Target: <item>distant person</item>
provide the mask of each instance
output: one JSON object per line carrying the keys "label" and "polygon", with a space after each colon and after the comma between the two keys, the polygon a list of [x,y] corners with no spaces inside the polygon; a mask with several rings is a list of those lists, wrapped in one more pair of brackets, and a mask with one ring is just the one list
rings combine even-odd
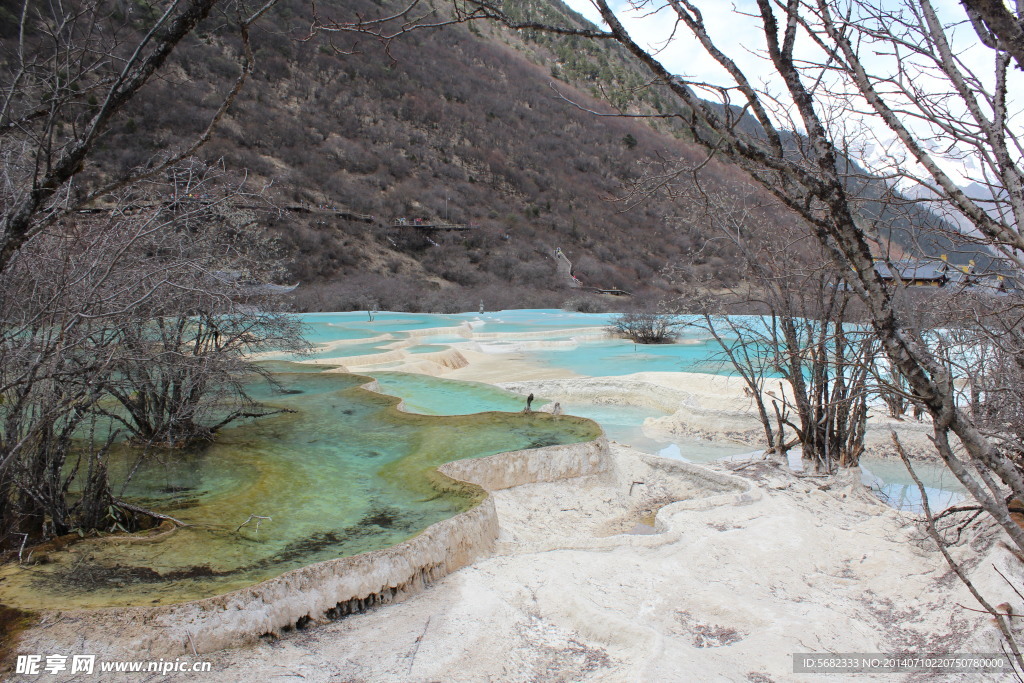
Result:
{"label": "distant person", "polygon": [[525,411],[524,412],[528,413],[532,411],[531,406],[534,399],[534,394],[530,393],[527,398]]}

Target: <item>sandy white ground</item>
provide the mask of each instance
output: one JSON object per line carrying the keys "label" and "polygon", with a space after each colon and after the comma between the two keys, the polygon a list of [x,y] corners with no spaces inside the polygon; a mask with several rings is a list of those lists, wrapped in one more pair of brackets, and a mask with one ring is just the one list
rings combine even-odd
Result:
{"label": "sandy white ground", "polygon": [[[957,606],[977,606],[918,527],[917,520],[885,506],[865,492],[855,471],[840,479],[801,478],[771,463],[715,465],[710,469],[740,468],[753,493],[743,497],[700,489],[693,480],[651,467],[652,458],[615,444],[613,473],[494,492],[502,535],[496,555],[458,571],[409,600],[277,641],[212,657],[223,680],[484,681],[756,681],[821,680],[821,674],[793,674],[794,652],[989,652],[998,650],[996,631],[986,617]],[[648,373],[616,378],[584,378],[532,366],[526,356],[462,351],[467,366],[430,372],[448,377],[489,382],[554,400],[654,406],[670,414],[647,425],[664,431],[758,439],[749,403],[736,379],[684,373]],[[1024,605],[991,569],[993,564],[1019,582],[1023,568],[989,533],[954,552],[973,558],[974,579],[997,602],[1008,601],[1017,612]],[[895,424],[908,442],[922,439],[928,426],[876,416],[871,423],[876,442]],[[662,508],[652,528],[644,524],[661,505],[682,499],[692,500]],[[880,675],[877,680],[904,679],[908,676]]]}
{"label": "sandy white ground", "polygon": [[[614,469],[607,474],[494,491],[501,533],[496,553],[450,575],[408,600],[255,646],[209,654],[218,681],[823,681],[821,674],[794,674],[792,654],[804,652],[998,652],[997,633],[986,616],[962,608],[976,605],[910,516],[893,511],[866,493],[855,471],[834,479],[802,478],[769,462],[718,464],[683,475],[662,461],[613,444]],[[649,373],[602,381],[537,369],[522,357],[465,351],[466,364],[457,369],[421,363],[404,369],[495,383],[554,399],[662,406],[669,414],[657,428],[751,437],[749,402],[734,379],[679,373]],[[999,544],[996,534],[975,532],[973,543],[953,548],[956,555],[970,558],[972,577],[993,603],[1007,602],[1014,613],[1024,614],[1024,604],[994,572],[994,565],[1019,584],[1024,576],[1021,564]],[[702,483],[698,471],[727,472],[749,490],[743,494]],[[911,676],[885,675],[857,680],[921,680]],[[922,436],[927,426],[910,423],[909,430]],[[199,680],[191,674],[159,680]],[[876,417],[879,433],[888,425]]]}
{"label": "sandy white ground", "polygon": [[[750,465],[736,474],[749,476],[753,495],[721,494],[662,509],[653,535],[624,535],[660,504],[692,492],[674,487],[672,475],[644,464],[651,460],[625,447],[616,447],[614,473],[555,483],[528,485],[495,493],[502,532],[497,552],[405,601],[254,647],[211,655],[218,680],[389,681],[747,681],[822,680],[821,674],[793,674],[793,652],[993,652],[994,630],[983,616],[957,607],[974,603],[912,521],[865,494],[859,485],[798,478],[770,464]],[[1019,579],[1019,564],[997,545],[986,544],[976,575],[987,589],[998,590],[989,568],[993,562]],[[904,678],[891,675],[866,678],[881,680]]]}

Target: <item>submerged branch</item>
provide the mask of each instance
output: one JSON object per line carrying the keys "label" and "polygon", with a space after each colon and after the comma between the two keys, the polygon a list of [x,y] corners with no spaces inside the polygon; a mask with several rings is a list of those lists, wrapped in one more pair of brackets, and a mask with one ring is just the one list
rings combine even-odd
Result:
{"label": "submerged branch", "polygon": [[114,500],[113,505],[119,508],[132,512],[149,516],[155,519],[170,521],[179,527],[186,527],[190,525],[173,517],[166,515],[119,500]]}

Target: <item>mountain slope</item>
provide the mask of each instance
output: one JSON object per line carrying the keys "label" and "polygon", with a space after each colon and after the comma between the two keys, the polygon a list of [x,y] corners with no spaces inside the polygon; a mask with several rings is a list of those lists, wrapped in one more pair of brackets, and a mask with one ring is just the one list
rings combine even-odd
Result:
{"label": "mountain slope", "polygon": [[[670,111],[673,103],[655,90],[634,92],[643,75],[619,48],[510,32],[493,25],[475,24],[411,33],[384,47],[365,37],[319,35],[306,41],[312,16],[302,0],[282,0],[253,37],[257,70],[202,155],[271,188],[270,195],[281,211],[264,213],[290,262],[291,279],[302,282],[295,298],[302,309],[338,310],[368,307],[445,310],[558,305],[580,293],[557,276],[556,247],[573,261],[574,273],[586,286],[621,289],[654,299],[678,290],[662,271],[667,265],[688,264],[675,276],[714,289],[742,280],[741,260],[702,224],[694,207],[656,195],[642,202],[614,201],[647,170],[663,168],[664,159],[693,164],[704,155],[668,123],[594,115],[616,111],[599,94],[632,112]],[[108,134],[100,166],[127,167],[144,164],[151,153],[178,146],[201,129],[236,73],[237,49],[212,23],[183,46],[166,78],[153,84],[133,107],[135,116]],[[709,185],[765,203],[768,198],[736,168],[713,162],[703,171]],[[373,16],[389,9],[370,0],[333,0],[316,5],[321,17]],[[392,225],[402,217],[408,222],[451,222],[475,226],[472,230],[436,232]],[[795,220],[784,211],[765,210],[749,230],[775,230]],[[524,5],[524,10],[557,12],[577,21],[563,5]]]}

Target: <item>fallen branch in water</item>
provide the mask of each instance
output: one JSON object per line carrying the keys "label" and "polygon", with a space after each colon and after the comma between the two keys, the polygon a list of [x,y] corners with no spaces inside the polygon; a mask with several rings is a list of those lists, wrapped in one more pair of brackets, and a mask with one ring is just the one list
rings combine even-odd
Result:
{"label": "fallen branch in water", "polygon": [[240,525],[236,528],[236,532],[240,531],[244,527],[248,524],[254,519],[256,520],[256,533],[258,533],[260,524],[262,520],[272,521],[272,518],[268,516],[259,516],[251,513],[247,520]]}
{"label": "fallen branch in water", "polygon": [[188,524],[170,516],[166,515],[119,500],[114,500],[112,505],[128,511],[146,515],[156,519],[170,521],[180,527],[190,526]]}

